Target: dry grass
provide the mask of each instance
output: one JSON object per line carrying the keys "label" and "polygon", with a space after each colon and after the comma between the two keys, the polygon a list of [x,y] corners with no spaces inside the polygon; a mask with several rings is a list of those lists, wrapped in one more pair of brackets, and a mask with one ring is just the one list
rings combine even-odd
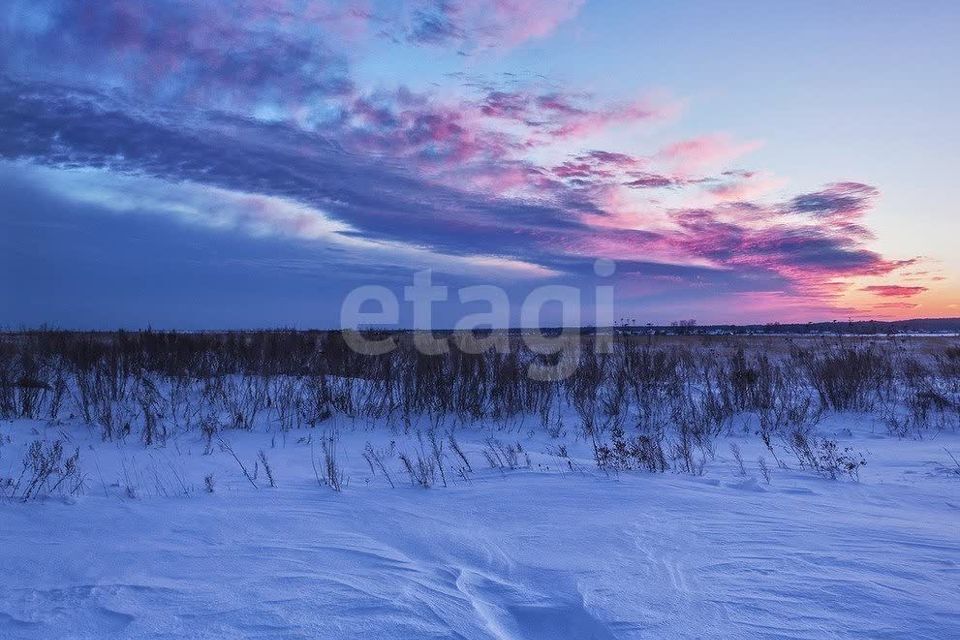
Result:
{"label": "dry grass", "polygon": [[[225,430],[267,428],[278,431],[320,426],[335,416],[373,419],[406,433],[426,425],[419,450],[401,454],[413,483],[424,487],[448,482],[448,471],[465,477],[472,470],[451,432],[459,425],[480,423],[501,430],[538,428],[551,437],[570,435],[592,442],[598,465],[606,469],[676,470],[696,474],[714,456],[714,438],[751,421],[779,467],[798,434],[807,439],[825,412],[870,412],[880,417],[896,435],[912,436],[960,426],[960,347],[954,338],[718,336],[616,336],[602,354],[594,349],[596,338],[588,334],[541,337],[531,348],[517,333],[495,332],[492,346],[481,352],[482,339],[469,334],[446,334],[448,349],[440,355],[426,355],[416,350],[414,333],[392,333],[398,348],[381,356],[354,353],[340,332],[130,333],[78,333],[42,331],[0,335],[0,417],[79,421],[95,426],[104,440],[138,439],[147,447],[162,446],[173,433],[199,431],[211,452],[214,439]],[[545,379],[529,375],[532,366],[556,361],[561,357],[541,354],[548,344],[578,354],[577,366],[566,375]],[[336,458],[336,443],[324,437],[318,479],[336,490],[345,483]],[[484,453],[499,470],[523,466],[523,456],[495,438]],[[802,464],[811,468],[821,443],[812,441],[809,455],[801,448]],[[383,466],[378,452],[367,452],[372,470]],[[263,466],[272,485],[272,470],[266,460],[257,460],[255,470]]]}

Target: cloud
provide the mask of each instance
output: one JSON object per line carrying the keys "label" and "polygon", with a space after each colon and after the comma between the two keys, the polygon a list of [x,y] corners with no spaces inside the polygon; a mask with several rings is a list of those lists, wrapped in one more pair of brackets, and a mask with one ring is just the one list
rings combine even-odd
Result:
{"label": "cloud", "polygon": [[426,249],[413,243],[388,239],[370,239],[348,224],[332,217],[325,212],[285,198],[224,189],[183,181],[175,183],[155,177],[119,176],[112,171],[88,168],[61,170],[24,166],[5,167],[0,164],[0,178],[18,183],[45,184],[47,190],[73,205],[127,215],[153,215],[175,220],[187,225],[228,232],[237,232],[255,238],[280,238],[305,242],[324,251],[323,260],[355,268],[392,266],[413,269],[434,269],[446,273],[477,276],[542,277],[556,275],[553,270],[518,259],[492,253],[456,254]]}
{"label": "cloud", "polygon": [[353,88],[345,57],[329,46],[327,25],[333,14],[314,14],[313,21],[292,16],[286,3],[249,0],[225,3],[202,0],[100,0],[91,3],[50,0],[12,1],[1,27],[5,50],[3,68],[10,76],[59,81],[67,77],[89,88],[112,87],[158,103],[192,104],[208,108],[292,117],[305,111],[323,111],[322,101],[351,93]]}
{"label": "cloud", "polygon": [[413,8],[410,20],[410,27],[407,36],[408,41],[419,44],[441,45],[464,40],[468,34],[457,24],[461,6],[451,0],[438,0],[431,3],[418,3],[422,5]]}
{"label": "cloud", "polygon": [[[885,275],[904,265],[870,249],[864,218],[878,196],[876,188],[856,182],[836,182],[814,192],[764,201],[776,181],[766,171],[730,169],[728,164],[760,146],[713,133],[667,144],[656,150],[598,148],[599,132],[665,120],[677,111],[668,101],[642,97],[620,102],[526,78],[469,83],[457,91],[413,90],[403,85],[359,86],[344,41],[372,30],[402,34],[401,43],[473,49],[512,46],[548,35],[578,12],[581,1],[525,2],[511,0],[411,1],[390,13],[386,4],[303,3],[296,0],[240,0],[236,3],[177,0],[83,3],[13,0],[0,19],[0,157],[10,165],[47,167],[39,179],[52,192],[97,200],[98,207],[150,209],[185,224],[229,230],[240,235],[322,245],[388,263],[464,270],[472,268],[542,277],[592,277],[591,261],[599,256],[617,259],[622,277],[660,291],[777,292],[827,305],[844,290],[844,278]],[[76,175],[96,176],[78,187]]]}
{"label": "cloud", "polygon": [[671,167],[675,172],[686,175],[700,174],[758,149],[762,144],[758,141],[736,142],[727,134],[710,134],[669,144],[658,152],[657,158]]}
{"label": "cloud", "polygon": [[857,182],[839,182],[828,185],[824,190],[798,195],[780,207],[783,213],[808,217],[837,228],[842,228],[846,234],[868,240],[873,238],[873,234],[862,222],[863,217],[873,204],[880,193],[875,187]]}
{"label": "cloud", "polygon": [[[492,193],[481,197],[422,179],[404,163],[347,151],[341,143],[284,124],[235,119],[220,115],[205,122],[193,114],[191,127],[184,126],[185,117],[169,121],[161,116],[135,116],[119,109],[115,101],[98,94],[78,92],[57,87],[12,85],[0,89],[0,131],[7,133],[0,141],[0,157],[58,168],[92,167],[132,175],[145,175],[172,181],[190,181],[231,191],[250,192],[295,201],[324,212],[356,229],[355,233],[371,239],[407,241],[440,250],[485,254],[492,245],[517,255],[532,231],[547,227],[561,231],[577,225],[564,211],[539,204],[504,200]],[[512,241],[503,237],[502,226],[508,222],[513,231]]]}
{"label": "cloud", "polygon": [[825,190],[800,195],[795,197],[786,204],[784,210],[791,213],[810,215],[829,218],[858,218],[868,209],[879,194],[878,190],[871,186],[855,182],[841,182],[829,185]]}
{"label": "cloud", "polygon": [[885,302],[872,305],[870,309],[885,311],[903,311],[918,308],[920,305],[916,303],[904,302]]}
{"label": "cloud", "polygon": [[785,223],[776,216],[779,204],[767,208],[737,203],[732,205],[722,204],[710,209],[680,210],[670,214],[680,229],[677,233],[663,235],[663,244],[680,259],[705,258],[715,265],[733,269],[750,268],[766,270],[779,274],[796,289],[810,295],[834,297],[842,292],[835,282],[837,278],[884,275],[913,262],[889,260],[864,246],[858,234],[850,234],[848,228],[802,222],[795,224]]}
{"label": "cloud", "polygon": [[593,182],[603,182],[624,174],[634,167],[644,164],[643,160],[627,154],[610,152],[599,150],[594,150],[578,155],[552,168],[552,173],[561,178],[570,178],[580,180],[584,183]]}
{"label": "cloud", "polygon": [[512,48],[525,42],[548,36],[561,24],[575,17],[586,0],[416,0],[406,3],[407,22],[406,39],[410,42],[424,45],[465,47],[469,49],[484,48]]}
{"label": "cloud", "polygon": [[722,173],[721,179],[707,189],[712,196],[724,201],[740,201],[756,199],[784,185],[786,181],[766,172],[750,171],[727,171]]}
{"label": "cloud", "polygon": [[632,173],[629,181],[624,184],[625,186],[636,189],[646,189],[670,187],[683,184],[683,180],[675,177],[669,177],[661,174],[642,172]]}
{"label": "cloud", "polygon": [[594,96],[553,90],[544,92],[526,89],[520,90],[507,90],[496,88],[488,91],[475,103],[475,107],[483,116],[522,125],[533,134],[555,140],[573,139],[586,137],[613,125],[661,121],[674,115],[677,111],[676,105],[644,97],[618,104],[596,105]]}
{"label": "cloud", "polygon": [[[189,182],[223,193],[246,194],[239,200],[224,197],[246,213],[227,218],[232,226],[248,233],[265,233],[303,239],[416,247],[438,255],[486,256],[487,264],[516,262],[532,273],[576,273],[595,256],[612,257],[626,264],[660,265],[657,277],[671,276],[691,287],[712,279],[722,291],[770,285],[827,298],[839,294],[834,279],[863,275],[882,275],[904,266],[864,247],[860,236],[815,214],[792,222],[781,215],[803,196],[774,204],[731,203],[701,209],[659,210],[648,228],[628,228],[629,220],[614,216],[602,196],[647,160],[635,156],[598,150],[585,151],[550,171],[556,178],[529,162],[496,159],[511,146],[488,140],[458,114],[435,109],[425,97],[403,93],[367,103],[325,136],[282,123],[266,123],[219,114],[206,117],[164,111],[152,114],[126,108],[125,102],[100,94],[50,85],[0,84],[0,157],[62,169],[87,168],[178,183]],[[638,277],[651,277],[650,266],[636,271]]]}
{"label": "cloud", "polygon": [[644,163],[643,160],[629,154],[612,152],[601,150],[592,150],[578,157],[582,159],[588,159],[608,165],[628,169]]}
{"label": "cloud", "polygon": [[893,297],[897,298],[904,297],[911,297],[926,292],[929,288],[922,286],[879,285],[871,285],[860,288],[859,290],[873,294],[882,297]]}

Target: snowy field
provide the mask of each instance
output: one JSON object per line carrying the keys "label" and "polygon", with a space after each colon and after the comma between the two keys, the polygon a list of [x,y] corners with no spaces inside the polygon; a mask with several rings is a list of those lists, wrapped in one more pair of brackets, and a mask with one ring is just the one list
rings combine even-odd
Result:
{"label": "snowy field", "polygon": [[[0,638],[410,638],[593,639],[634,638],[960,638],[960,477],[948,451],[960,458],[960,437],[954,432],[929,433],[923,438],[895,438],[870,415],[829,415],[817,429],[862,452],[867,462],[857,480],[828,480],[798,466],[783,449],[785,468],[776,465],[748,427],[719,438],[701,474],[600,471],[590,446],[572,435],[555,439],[526,427],[513,431],[462,429],[456,433],[466,460],[430,489],[414,487],[395,454],[423,449],[415,436],[362,421],[332,420],[321,428],[227,433],[211,449],[197,431],[173,436],[161,447],[145,447],[135,440],[104,442],[96,430],[76,424],[11,419],[0,423],[0,477],[16,477],[30,442],[62,440],[67,456],[78,448],[86,485],[76,496],[0,501]],[[320,439],[336,430],[345,486],[340,493],[319,482]],[[515,468],[492,468],[485,455],[491,435],[517,453]],[[361,455],[368,443],[382,455],[390,480]],[[769,463],[769,484],[757,464],[763,454]],[[264,451],[275,488],[257,458]],[[729,443],[741,449],[743,473]]]}

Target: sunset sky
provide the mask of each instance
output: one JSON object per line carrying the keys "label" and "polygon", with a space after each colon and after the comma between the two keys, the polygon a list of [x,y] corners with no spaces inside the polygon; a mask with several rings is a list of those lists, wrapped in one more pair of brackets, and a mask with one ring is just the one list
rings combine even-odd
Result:
{"label": "sunset sky", "polygon": [[[449,326],[469,308],[456,302],[456,287],[484,283],[505,287],[517,307],[531,288],[553,282],[584,287],[584,322],[589,325],[592,287],[614,283],[618,316],[659,324],[690,317],[706,323],[960,316],[960,120],[960,4],[953,2],[643,2],[631,0],[175,1],[98,0],[94,1],[6,0],[0,14],[0,327],[138,328],[334,327],[342,300],[354,286],[379,283],[400,293],[415,271],[432,268],[435,281],[450,287],[453,302],[439,306],[439,324]],[[616,261],[615,275],[599,279],[592,268],[599,257]]]}

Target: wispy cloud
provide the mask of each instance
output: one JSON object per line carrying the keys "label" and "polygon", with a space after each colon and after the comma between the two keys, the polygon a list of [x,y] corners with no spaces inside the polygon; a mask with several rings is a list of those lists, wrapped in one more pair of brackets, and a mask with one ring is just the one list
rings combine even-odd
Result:
{"label": "wispy cloud", "polygon": [[527,41],[547,36],[561,24],[573,18],[579,11],[586,0],[413,0],[405,3],[406,40],[413,43],[423,45],[464,47],[468,49],[514,47]]}
{"label": "wispy cloud", "polygon": [[686,175],[701,174],[710,170],[714,170],[759,148],[762,143],[758,141],[737,142],[728,134],[711,134],[669,144],[658,152],[657,157],[672,167],[674,171]]}
{"label": "wispy cloud", "polygon": [[858,290],[874,294],[881,297],[888,298],[892,297],[897,298],[912,297],[925,292],[929,289],[923,286],[882,285],[870,285],[861,288]]}

